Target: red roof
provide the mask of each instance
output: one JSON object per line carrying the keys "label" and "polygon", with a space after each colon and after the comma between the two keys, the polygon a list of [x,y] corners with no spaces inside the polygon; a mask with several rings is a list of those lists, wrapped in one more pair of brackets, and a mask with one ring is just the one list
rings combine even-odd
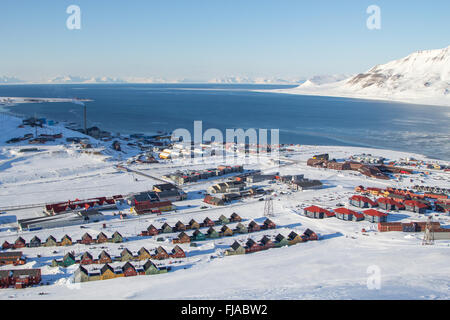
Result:
{"label": "red roof", "polygon": [[384,216],[388,216],[388,214],[372,209],[369,209],[364,211],[364,214],[372,216],[377,216],[379,217]]}
{"label": "red roof", "polygon": [[376,203],[370,199],[366,197],[358,195],[354,195],[349,199],[353,200],[360,201],[371,204],[372,206],[376,205]]}
{"label": "red roof", "polygon": [[319,207],[317,206],[311,206],[306,208],[303,210],[310,212],[323,213],[327,215],[328,216],[332,216],[336,215],[334,213],[327,210]]}
{"label": "red roof", "polygon": [[339,209],[335,209],[334,212],[337,213],[347,215],[352,214],[350,215],[355,215],[355,217],[358,213],[352,210],[350,210],[346,208],[337,208]]}
{"label": "red roof", "polygon": [[405,205],[412,206],[420,208],[427,208],[429,207],[425,204],[424,203],[412,200],[408,200],[404,202]]}

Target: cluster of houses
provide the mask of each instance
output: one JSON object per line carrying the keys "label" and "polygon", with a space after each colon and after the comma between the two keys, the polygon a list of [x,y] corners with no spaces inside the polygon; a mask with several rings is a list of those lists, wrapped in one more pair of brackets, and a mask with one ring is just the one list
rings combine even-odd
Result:
{"label": "cluster of houses", "polygon": [[307,160],[307,165],[310,166],[320,168],[326,168],[334,170],[351,170],[359,172],[364,175],[373,178],[385,180],[390,180],[388,174],[411,174],[414,172],[409,169],[401,168],[391,165],[386,165],[378,163],[374,163],[369,161],[369,163],[361,162],[352,160],[341,162],[336,161],[335,159],[329,160],[329,154],[323,154],[321,155],[316,155],[311,158]]}
{"label": "cluster of houses", "polygon": [[293,231],[286,237],[279,233],[275,238],[271,238],[266,235],[258,242],[250,238],[243,244],[237,241],[236,241],[231,245],[230,249],[226,250],[225,255],[236,255],[247,254],[269,249],[274,248],[278,248],[286,246],[294,245],[298,243],[314,240],[318,240],[318,237],[316,233],[309,229],[308,229],[301,235],[300,235]]}
{"label": "cluster of houses", "polygon": [[383,222],[387,221],[388,214],[372,209],[365,210],[361,213],[345,208],[337,208],[332,211],[316,206],[309,206],[303,210],[303,215],[307,217],[315,219],[319,219],[330,218],[335,217],[341,220],[358,222],[364,220],[374,223]]}
{"label": "cluster of houses", "polygon": [[117,208],[116,203],[123,201],[123,195],[116,195],[111,197],[101,197],[89,199],[82,200],[76,199],[74,201],[70,201],[50,204],[45,205],[43,212],[48,215],[54,215],[66,213],[79,210],[84,210],[93,209],[100,210],[109,209],[113,209]]}
{"label": "cluster of houses", "polygon": [[178,171],[174,173],[163,176],[163,178],[172,180],[179,185],[185,184],[186,183],[195,182],[213,177],[221,176],[232,173],[237,173],[245,171],[242,165],[237,165],[231,166],[221,165],[216,168],[201,170],[196,170]]}
{"label": "cluster of houses", "polygon": [[129,262],[129,261],[122,265],[117,266],[113,266],[107,263],[100,267],[92,266],[80,265],[74,274],[75,282],[83,282],[112,279],[122,277],[126,277],[144,275],[152,275],[166,273],[171,270],[171,267],[159,267],[154,264],[151,260],[148,260],[144,263],[133,263]]}
{"label": "cluster of houses", "polygon": [[439,195],[442,197],[448,198],[448,195],[450,195],[450,188],[442,188],[435,186],[430,186],[416,185],[412,188],[417,191],[422,192],[429,193]]}
{"label": "cluster of houses", "polygon": [[241,222],[242,218],[236,213],[232,213],[228,219],[225,215],[221,215],[218,219],[213,221],[208,216],[200,223],[192,219],[187,223],[183,223],[179,220],[172,228],[168,223],[164,223],[160,228],[156,228],[154,225],[150,225],[146,230],[141,232],[140,236],[154,236],[160,234],[177,232],[189,230],[194,230],[202,228],[211,227],[218,225],[225,225],[229,223],[237,222]]}
{"label": "cluster of houses", "polygon": [[102,232],[99,233],[95,239],[89,233],[85,233],[80,240],[73,241],[71,237],[65,234],[59,242],[51,235],[43,242],[36,235],[28,242],[21,237],[17,238],[14,243],[10,243],[6,241],[2,244],[2,250],[11,249],[15,249],[29,247],[41,247],[66,246],[70,246],[76,244],[82,244],[89,245],[94,244],[111,242],[112,243],[119,243],[123,242],[123,238],[121,234],[117,231],[109,238]]}
{"label": "cluster of houses", "polygon": [[[398,189],[389,187],[385,189],[365,187],[360,186],[354,189],[355,191],[363,195],[382,196],[376,202],[378,203],[372,206],[378,206],[387,210],[405,210],[420,213],[424,213],[428,210],[433,210],[433,204],[436,211],[450,213],[450,200],[447,195],[428,192],[429,193],[419,194],[407,189]],[[366,202],[371,203],[367,201],[367,196],[362,198],[366,198]]]}
{"label": "cluster of houses", "polygon": [[17,289],[23,288],[35,285],[38,285],[41,281],[41,269],[15,269],[13,270],[0,270],[0,288],[8,288],[13,287]]}
{"label": "cluster of houses", "polygon": [[64,255],[63,259],[54,259],[51,265],[54,267],[67,267],[76,264],[86,265],[95,264],[103,264],[116,262],[137,261],[142,261],[150,259],[155,260],[161,260],[173,258],[185,258],[186,254],[182,248],[178,246],[176,246],[169,252],[161,246],[160,246],[155,249],[150,251],[143,247],[134,255],[129,249],[125,248],[121,251],[120,255],[111,257],[107,252],[103,250],[96,259],[88,252],[83,253],[79,258],[75,257],[74,253],[70,252]]}
{"label": "cluster of houses", "polygon": [[233,230],[225,224],[221,228],[219,232],[215,230],[211,221],[209,228],[206,233],[202,233],[199,229],[196,229],[191,236],[187,235],[183,230],[174,240],[173,238],[173,243],[188,243],[196,241],[201,241],[211,239],[215,239],[228,236],[232,236],[235,234],[244,234],[261,231],[261,230],[276,229],[276,224],[272,221],[270,219],[266,219],[262,225],[257,224],[255,221],[252,221],[246,226],[239,222]]}

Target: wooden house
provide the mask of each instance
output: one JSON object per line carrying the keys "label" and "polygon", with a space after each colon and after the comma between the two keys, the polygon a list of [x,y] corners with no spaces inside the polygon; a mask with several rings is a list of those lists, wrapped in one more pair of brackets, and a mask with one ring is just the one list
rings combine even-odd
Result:
{"label": "wooden house", "polygon": [[293,245],[304,241],[302,237],[295,232],[293,230],[288,236],[288,241],[289,245]]}
{"label": "wooden house", "polygon": [[135,267],[129,262],[127,262],[122,268],[122,272],[125,277],[133,276],[137,276],[138,273],[137,272]]}
{"label": "wooden house", "polygon": [[46,240],[44,244],[43,245],[43,246],[48,247],[57,246],[57,242],[55,238],[51,235],[46,239]]}
{"label": "wooden house", "polygon": [[206,239],[205,235],[199,230],[198,229],[194,231],[192,237],[192,241],[202,241]]}
{"label": "wooden house", "polygon": [[60,242],[60,246],[71,246],[73,244],[72,241],[71,237],[66,234],[67,235],[64,235]]}
{"label": "wooden house", "polygon": [[242,234],[248,233],[248,230],[246,226],[241,223],[238,223],[235,229],[234,230],[235,233]]}
{"label": "wooden house", "polygon": [[210,227],[215,226],[215,223],[208,217],[206,217],[203,222],[202,225],[202,227]]}
{"label": "wooden house", "polygon": [[307,241],[313,241],[318,240],[318,236],[315,232],[308,228],[308,230],[307,228],[303,234],[304,238],[305,237]]}
{"label": "wooden house", "polygon": [[171,233],[173,232],[173,228],[169,225],[170,224],[164,223],[161,228],[161,233]]}
{"label": "wooden house", "polygon": [[220,237],[219,233],[212,227],[210,227],[207,232],[207,233],[206,237],[210,239],[215,239]]}
{"label": "wooden house", "polygon": [[230,223],[230,221],[227,217],[222,214],[219,218],[218,220],[218,224],[226,224]]}
{"label": "wooden house", "polygon": [[14,249],[21,248],[27,247],[26,246],[26,242],[22,237],[18,237],[20,238],[17,238],[13,246]]}
{"label": "wooden house", "polygon": [[74,276],[75,282],[87,282],[90,280],[89,277],[89,273],[87,269],[80,265],[76,271],[75,269]]}
{"label": "wooden house", "polygon": [[143,267],[146,275],[151,275],[163,273],[165,273],[169,270],[166,268],[159,268],[150,260],[148,260],[144,265]]}
{"label": "wooden house", "polygon": [[251,253],[259,251],[263,249],[264,248],[252,239],[248,239],[246,243],[245,249],[245,253]]}
{"label": "wooden house", "polygon": [[186,256],[186,255],[182,248],[177,245],[173,248],[170,256],[173,258],[185,258]]}
{"label": "wooden house", "polygon": [[95,262],[92,255],[88,252],[86,252],[81,256],[80,260],[80,264],[85,265],[91,264],[95,263]]}
{"label": "wooden house", "polygon": [[101,232],[97,235],[96,239],[96,243],[104,243],[108,242],[108,237],[102,232]]}
{"label": "wooden house", "polygon": [[67,267],[76,263],[76,260],[73,254],[69,252],[61,259],[63,260],[53,260],[52,262],[52,266],[55,267],[59,266],[66,267]]}
{"label": "wooden house", "polygon": [[193,219],[191,219],[189,223],[189,229],[198,229],[200,228],[200,224]]}
{"label": "wooden house", "polygon": [[270,219],[266,219],[263,224],[262,227],[262,229],[266,229],[264,230],[270,229],[274,229],[276,228],[276,224],[271,220]]}
{"label": "wooden house", "polygon": [[159,260],[168,259],[170,257],[166,250],[162,247],[160,245],[157,249],[156,247],[156,252],[154,256],[153,255],[153,259]]}
{"label": "wooden house", "polygon": [[147,228],[147,235],[152,236],[158,235],[159,233],[158,229],[152,224]]}
{"label": "wooden house", "polygon": [[177,231],[186,231],[186,226],[180,221],[178,221],[175,225],[175,226],[174,230]]}
{"label": "wooden house", "polygon": [[275,247],[282,247],[290,245],[288,239],[281,234],[278,234],[275,238]]}
{"label": "wooden house", "polygon": [[39,238],[36,236],[34,236],[30,241],[28,245],[28,247],[39,247],[41,246],[41,242],[40,238]]}
{"label": "wooden house", "polygon": [[104,264],[111,263],[113,262],[111,257],[107,252],[103,250],[100,254],[97,261],[100,264]]}
{"label": "wooden house", "polygon": [[13,245],[6,241],[4,241],[2,245],[2,250],[6,250],[12,248],[13,246]]}
{"label": "wooden house", "polygon": [[261,245],[263,248],[264,249],[269,249],[274,247],[275,245],[275,244],[266,234],[260,241]]}
{"label": "wooden house", "polygon": [[241,222],[242,220],[242,219],[238,214],[234,213],[232,213],[230,217],[230,221],[233,222]]}
{"label": "wooden house", "polygon": [[185,232],[181,232],[178,236],[177,238],[173,239],[173,243],[190,243],[191,239],[190,238]]}
{"label": "wooden house", "polygon": [[222,237],[227,236],[232,236],[233,234],[233,230],[226,225],[223,225],[221,229],[220,234]]}
{"label": "wooden house", "polygon": [[113,243],[119,243],[123,242],[123,238],[121,234],[120,233],[116,231],[112,236],[111,241]]}
{"label": "wooden house", "polygon": [[92,237],[89,233],[85,233],[82,237],[80,241],[81,244],[89,245],[93,243],[94,243],[94,241]]}
{"label": "wooden house", "polygon": [[255,221],[251,221],[248,226],[248,232],[256,232],[261,230],[260,224],[259,226]]}
{"label": "wooden house", "polygon": [[321,219],[334,217],[336,215],[332,212],[317,206],[310,206],[304,209],[304,215],[307,217],[317,219]]}
{"label": "wooden house", "polygon": [[231,245],[230,249],[226,250],[225,254],[228,255],[238,255],[245,254],[246,252],[245,248],[238,242],[236,241]]}
{"label": "wooden house", "polygon": [[105,264],[100,270],[100,279],[103,280],[111,279],[116,278],[116,275],[113,268],[108,264]]}
{"label": "wooden house", "polygon": [[143,247],[138,251],[138,254],[137,259],[140,260],[146,260],[151,259],[151,255],[148,250]]}
{"label": "wooden house", "polygon": [[124,248],[120,254],[120,261],[128,261],[133,260],[134,257],[131,251],[126,248],[125,249]]}

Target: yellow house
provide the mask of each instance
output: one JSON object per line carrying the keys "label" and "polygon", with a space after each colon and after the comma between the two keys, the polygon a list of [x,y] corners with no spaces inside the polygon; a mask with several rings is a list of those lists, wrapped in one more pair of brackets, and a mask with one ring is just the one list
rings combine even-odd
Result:
{"label": "yellow house", "polygon": [[106,264],[101,268],[100,279],[103,280],[112,279],[117,277],[117,276],[114,272],[112,268],[112,267],[107,264]]}
{"label": "yellow house", "polygon": [[68,246],[72,245],[72,239],[67,235],[65,235],[62,239],[60,243],[60,246]]}

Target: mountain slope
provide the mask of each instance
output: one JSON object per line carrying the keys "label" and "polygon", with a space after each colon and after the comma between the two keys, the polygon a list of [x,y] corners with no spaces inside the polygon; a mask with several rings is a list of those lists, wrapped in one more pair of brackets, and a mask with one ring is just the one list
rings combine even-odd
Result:
{"label": "mountain slope", "polygon": [[388,100],[412,103],[450,106],[450,46],[444,49],[420,51],[411,54],[404,58],[373,67],[368,71],[338,82],[322,84],[308,82],[293,89],[279,90],[277,92],[297,94],[322,95],[374,99]]}

